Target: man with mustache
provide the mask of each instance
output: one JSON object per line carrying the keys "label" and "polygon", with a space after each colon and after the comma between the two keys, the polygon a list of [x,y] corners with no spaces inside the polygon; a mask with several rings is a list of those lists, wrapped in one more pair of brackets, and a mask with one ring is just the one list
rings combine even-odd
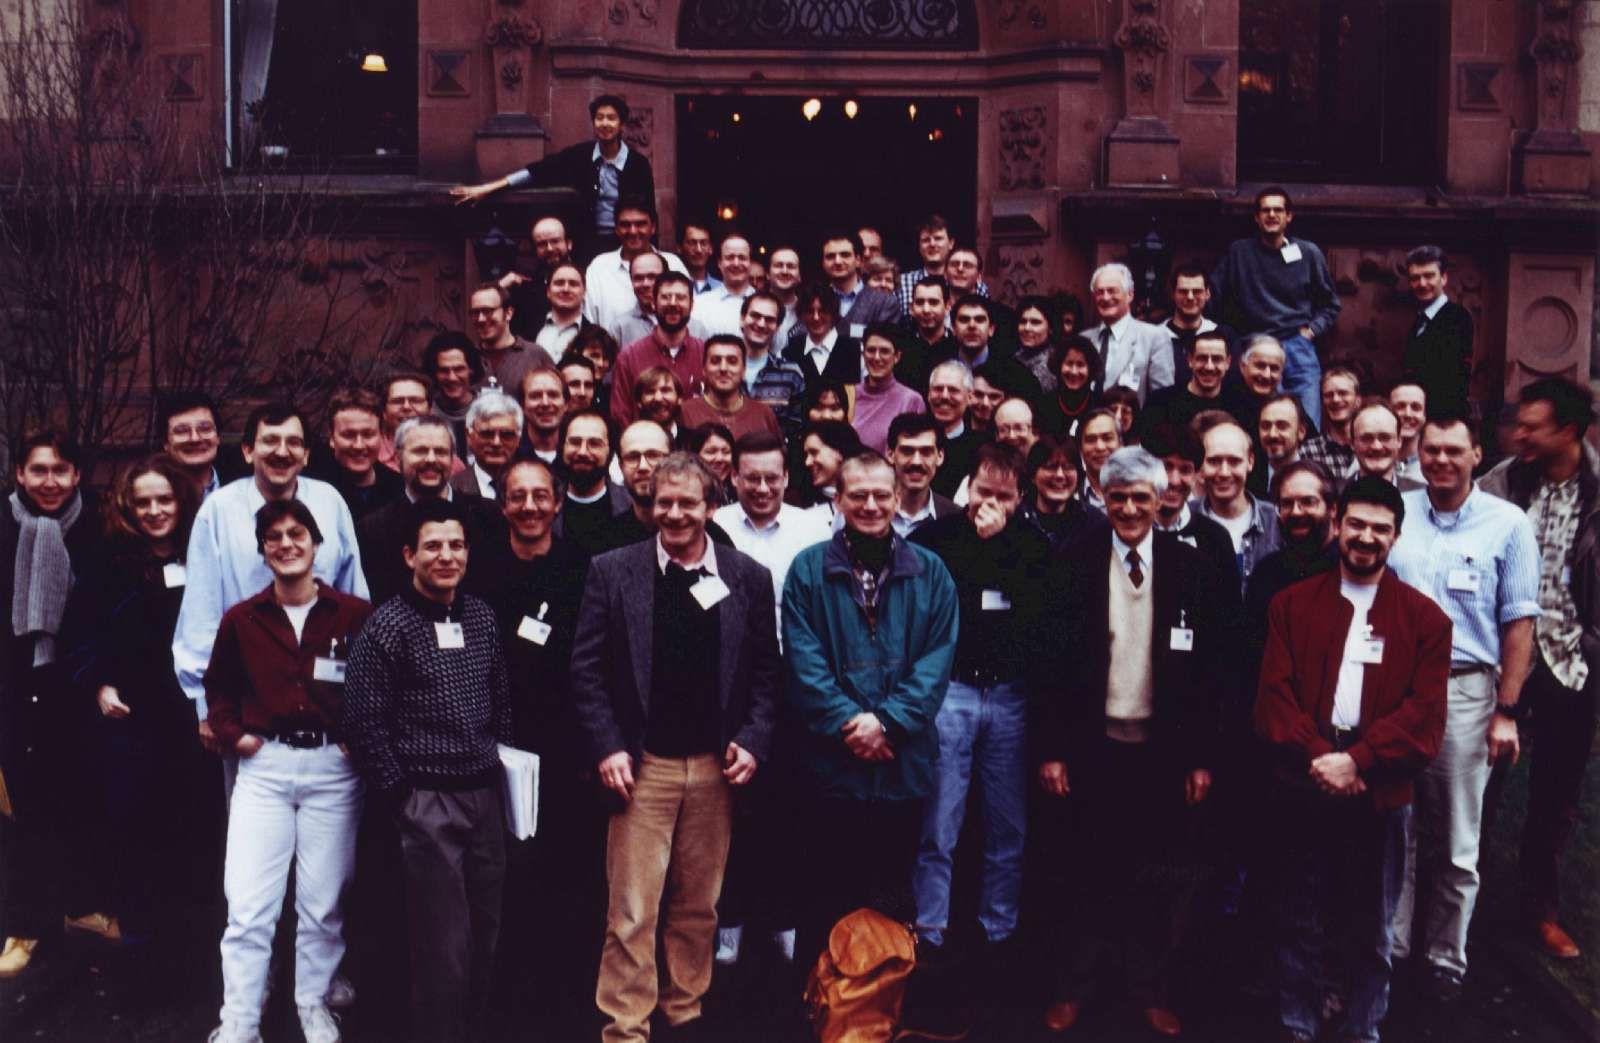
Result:
{"label": "man with mustache", "polygon": [[1257,496],[1265,497],[1278,472],[1300,459],[1300,448],[1307,434],[1306,421],[1297,397],[1286,393],[1272,395],[1263,403],[1257,416],[1256,437],[1265,465],[1253,468],[1250,477],[1250,491]]}
{"label": "man with mustache", "polygon": [[588,557],[610,548],[612,520],[618,513],[631,513],[632,503],[626,488],[611,481],[609,475],[612,453],[608,422],[599,411],[591,408],[572,412],[563,418],[558,436],[560,451],[560,472],[565,478],[565,492],[559,515],[552,524],[557,537],[569,540]]}
{"label": "man with mustache", "polygon": [[895,532],[903,538],[908,538],[921,527],[937,519],[960,513],[961,509],[950,499],[934,491],[931,485],[945,460],[945,441],[940,422],[931,414],[904,414],[891,421],[887,437],[888,457],[894,470],[897,504],[892,522]]}
{"label": "man with mustache", "polygon": [[1409,514],[1394,486],[1372,475],[1353,481],[1339,499],[1338,569],[1297,584],[1273,601],[1254,717],[1259,734],[1273,746],[1277,778],[1268,793],[1280,888],[1279,1013],[1287,1041],[1309,1043],[1324,1029],[1324,994],[1331,984],[1344,1001],[1332,1033],[1339,1039],[1373,1040],[1386,1013],[1392,964],[1391,918],[1395,912],[1405,855],[1406,826],[1417,777],[1439,749],[1445,730],[1446,688],[1450,673],[1451,622],[1427,596],[1402,582],[1385,564]]}
{"label": "man with mustache", "polygon": [[361,387],[336,391],[329,403],[329,444],[334,466],[328,478],[344,498],[356,521],[401,495],[403,480],[392,470],[378,465],[377,459],[381,438],[381,425],[377,395]]}
{"label": "man with mustache", "polygon": [[[405,495],[366,517],[359,526],[362,563],[375,606],[406,589],[410,572],[404,561],[403,549],[414,505],[434,500],[460,500],[469,538],[483,546],[490,546],[500,538],[497,514],[482,498],[452,487],[448,475],[454,453],[453,433],[448,422],[428,414],[404,422],[395,434]],[[484,590],[492,570],[488,555],[479,555],[476,566],[469,563],[464,588],[474,592]]]}
{"label": "man with mustache", "polygon": [[687,276],[669,270],[657,278],[652,297],[657,326],[649,335],[624,347],[618,356],[613,369],[610,406],[613,422],[621,429],[640,416],[634,390],[637,379],[647,369],[664,366],[675,375],[687,394],[698,393],[702,376],[704,344],[687,331],[693,300],[693,286]]}

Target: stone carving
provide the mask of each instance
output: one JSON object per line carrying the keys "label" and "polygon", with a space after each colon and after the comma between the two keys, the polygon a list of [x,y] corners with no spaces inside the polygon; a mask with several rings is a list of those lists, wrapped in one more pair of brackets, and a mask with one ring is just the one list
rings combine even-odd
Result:
{"label": "stone carving", "polygon": [[1230,62],[1226,57],[1192,55],[1185,58],[1184,100],[1192,104],[1226,104],[1229,98],[1228,66]]}
{"label": "stone carving", "polygon": [[[659,12],[659,0],[632,0],[631,8],[643,26],[652,27],[656,24]],[[614,25],[620,27],[626,25],[630,18],[630,5],[628,0],[612,0],[607,9],[608,20]]]}
{"label": "stone carving", "polygon": [[199,53],[163,54],[161,58],[165,81],[164,96],[171,101],[198,101],[204,97],[203,58]]}
{"label": "stone carving", "polygon": [[1496,82],[1503,66],[1497,63],[1463,63],[1459,68],[1458,107],[1464,111],[1499,111],[1501,107],[1496,90]]}
{"label": "stone carving", "polygon": [[1044,158],[1047,134],[1047,120],[1043,106],[1032,106],[1026,108],[1003,111],[1000,116],[1001,188],[1008,191],[1043,187],[1045,183]]}
{"label": "stone carving", "polygon": [[491,21],[486,31],[486,43],[491,47],[501,49],[537,48],[542,42],[543,34],[542,27],[537,20],[512,15],[498,18]]}
{"label": "stone carving", "polygon": [[651,148],[654,128],[653,109],[649,107],[630,107],[629,116],[623,131],[624,142],[632,149],[636,149],[648,156]]}
{"label": "stone carving", "polygon": [[1020,30],[1024,25],[1036,31],[1045,28],[1048,19],[1039,3],[1025,3],[1021,0],[1004,0],[1000,6],[998,21],[1002,29],[1011,30]]}
{"label": "stone carving", "polygon": [[501,84],[508,91],[515,91],[523,82],[523,71],[521,63],[513,59],[503,63],[499,70]]}
{"label": "stone carving", "polygon": [[1001,301],[1014,305],[1021,297],[1046,293],[1045,262],[1043,243],[1023,243],[998,246],[998,257],[994,277],[999,286],[999,293]]}
{"label": "stone carving", "polygon": [[1127,101],[1127,116],[1138,118],[1157,117],[1155,102],[1163,56],[1171,49],[1171,34],[1161,21],[1157,0],[1129,0],[1127,15],[1111,42],[1122,51]]}
{"label": "stone carving", "polygon": [[436,97],[467,97],[471,95],[470,54],[463,50],[429,50],[428,55],[428,79],[427,94]]}

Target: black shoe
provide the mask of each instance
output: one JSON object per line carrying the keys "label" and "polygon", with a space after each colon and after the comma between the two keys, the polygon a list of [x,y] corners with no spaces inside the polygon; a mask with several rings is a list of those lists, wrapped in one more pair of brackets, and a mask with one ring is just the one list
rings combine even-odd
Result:
{"label": "black shoe", "polygon": [[1434,965],[1429,968],[1427,982],[1425,987],[1429,1000],[1443,1007],[1453,1005],[1460,1000],[1463,989],[1463,977],[1458,973],[1442,966]]}

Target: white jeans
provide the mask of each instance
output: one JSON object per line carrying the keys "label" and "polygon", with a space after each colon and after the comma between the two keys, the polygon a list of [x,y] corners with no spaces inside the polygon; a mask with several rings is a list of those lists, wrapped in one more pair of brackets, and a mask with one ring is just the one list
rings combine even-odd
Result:
{"label": "white jeans", "polygon": [[291,857],[294,861],[296,929],[295,1004],[320,1005],[345,952],[340,896],[353,871],[357,831],[362,805],[362,784],[347,757],[335,744],[315,749],[298,749],[270,740],[252,757],[241,757],[229,815],[224,883],[228,906],[228,924],[220,944],[224,984],[221,1019],[247,1031],[258,1027],[276,924],[284,902]]}
{"label": "white jeans", "polygon": [[[1478,867],[1485,790],[1491,773],[1487,755],[1487,736],[1498,695],[1497,673],[1487,670],[1449,678],[1445,732],[1439,753],[1417,779],[1415,809],[1407,833],[1406,875],[1392,924],[1396,958],[1404,958],[1417,948],[1430,964],[1466,974],[1466,941],[1480,882]],[[1419,868],[1427,889],[1418,893]]]}

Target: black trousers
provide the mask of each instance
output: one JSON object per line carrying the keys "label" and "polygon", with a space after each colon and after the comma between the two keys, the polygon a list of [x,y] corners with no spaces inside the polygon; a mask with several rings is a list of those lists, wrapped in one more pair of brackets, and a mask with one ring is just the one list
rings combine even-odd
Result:
{"label": "black trousers", "polygon": [[796,951],[797,969],[809,971],[825,947],[831,927],[846,914],[862,907],[870,907],[900,922],[910,924],[916,913],[911,891],[912,877],[922,826],[922,800],[878,800],[816,799],[809,808],[803,832],[792,834],[788,845],[792,858],[801,863],[810,898],[806,912],[797,928]]}
{"label": "black trousers", "polygon": [[1536,654],[1534,670],[1523,690],[1523,697],[1531,701],[1532,715],[1529,725],[1532,741],[1529,802],[1520,855],[1520,871],[1526,912],[1537,920],[1556,920],[1559,906],[1559,878],[1562,858],[1574,831],[1580,793],[1595,733],[1597,692],[1600,688],[1600,664],[1593,664],[1585,688],[1577,692],[1561,684],[1544,663],[1543,656]]}

